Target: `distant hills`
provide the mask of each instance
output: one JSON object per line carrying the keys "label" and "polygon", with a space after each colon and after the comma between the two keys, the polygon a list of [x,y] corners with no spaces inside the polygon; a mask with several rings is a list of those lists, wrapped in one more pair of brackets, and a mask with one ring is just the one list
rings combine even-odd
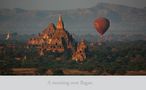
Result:
{"label": "distant hills", "polygon": [[96,32],[92,24],[93,24],[94,19],[98,17],[106,17],[110,20],[111,24],[111,26],[109,32],[107,32],[107,34],[112,33],[116,34],[117,33],[124,33],[137,34],[137,33],[141,34],[146,33],[146,24],[145,26],[146,20],[146,8],[137,8],[119,5],[113,4],[103,3],[99,3],[95,6],[90,8],[79,9],[69,10],[63,10],[59,11],[57,10],[53,11],[45,10],[39,11],[41,10],[26,10],[18,8],[12,9],[0,9],[0,32],[15,32],[22,33],[35,34],[41,32],[46,26],[47,28],[48,23],[53,22],[53,23],[57,21],[59,15],[62,15],[64,20],[65,26],[68,31],[72,33],[83,34],[95,34]]}

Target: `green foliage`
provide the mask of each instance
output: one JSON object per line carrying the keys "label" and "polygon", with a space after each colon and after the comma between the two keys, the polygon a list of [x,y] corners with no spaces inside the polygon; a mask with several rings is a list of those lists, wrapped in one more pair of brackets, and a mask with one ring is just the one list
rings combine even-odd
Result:
{"label": "green foliage", "polygon": [[[133,71],[146,70],[146,41],[134,41],[130,42],[109,42],[97,47],[93,50],[93,49],[89,47],[90,53],[90,54],[85,61],[81,63],[71,60],[71,54],[67,54],[69,53],[67,52],[60,54],[54,54],[47,52],[46,52],[44,56],[39,56],[38,51],[34,48],[28,48],[30,49],[25,48],[25,44],[23,43],[21,43],[15,42],[17,48],[13,49],[7,48],[7,44],[4,44],[5,46],[4,50],[0,52],[0,69],[5,69],[5,72],[0,72],[0,74],[8,74],[10,68],[37,68],[40,75],[43,75],[47,69],[53,69],[54,75],[63,75],[63,69],[73,69],[91,71],[96,70],[96,74],[99,75],[109,74],[112,75],[122,75],[126,74],[127,71]],[[17,60],[16,57],[20,58],[20,60]],[[25,55],[27,57],[24,59]]]}

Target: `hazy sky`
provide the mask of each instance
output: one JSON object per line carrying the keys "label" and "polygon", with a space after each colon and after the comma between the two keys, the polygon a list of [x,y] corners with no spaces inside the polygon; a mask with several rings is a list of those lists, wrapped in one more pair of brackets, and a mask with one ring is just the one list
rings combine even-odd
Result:
{"label": "hazy sky", "polygon": [[146,7],[146,0],[0,0],[0,8],[16,8],[31,9],[47,10],[53,10],[68,9],[82,8],[86,8],[91,7],[95,5],[99,2],[105,2],[119,4],[135,7],[141,8]]}

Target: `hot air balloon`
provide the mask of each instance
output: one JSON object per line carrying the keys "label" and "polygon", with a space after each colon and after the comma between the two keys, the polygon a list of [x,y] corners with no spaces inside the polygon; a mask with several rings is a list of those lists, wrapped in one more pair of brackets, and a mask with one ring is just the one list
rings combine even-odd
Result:
{"label": "hot air balloon", "polygon": [[101,18],[97,18],[94,22],[94,26],[97,32],[102,36],[108,29],[110,25],[110,21],[106,18],[102,17]]}
{"label": "hot air balloon", "polygon": [[104,41],[104,37],[103,36],[106,31],[107,31],[110,26],[110,22],[107,18],[101,17],[96,19],[95,19],[94,23],[93,23],[96,30],[99,34],[100,36],[100,40],[99,44],[100,46],[102,41],[103,42]]}

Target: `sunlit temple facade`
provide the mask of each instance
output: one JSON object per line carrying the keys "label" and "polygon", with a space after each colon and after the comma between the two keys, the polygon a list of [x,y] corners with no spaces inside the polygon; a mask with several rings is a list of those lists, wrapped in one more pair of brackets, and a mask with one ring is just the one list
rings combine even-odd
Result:
{"label": "sunlit temple facade", "polygon": [[38,46],[36,47],[47,51],[56,52],[61,52],[59,53],[66,51],[64,50],[71,49],[73,46],[73,39],[71,35],[64,29],[64,24],[62,20],[62,18],[60,15],[56,26],[52,23],[50,23],[46,29],[41,32],[43,33],[41,33],[36,37],[32,38],[28,41],[28,45]]}
{"label": "sunlit temple facade", "polygon": [[71,34],[69,34],[69,32],[65,30],[64,25],[62,18],[62,16],[59,16],[59,18],[56,26],[52,23],[50,23],[46,29],[45,29],[35,37],[34,37],[30,39],[29,39],[27,43],[29,47],[35,47],[40,51],[40,55],[44,55],[43,51],[53,52],[62,53],[68,50],[70,50],[70,53],[72,53],[72,59],[78,61],[78,60],[80,61],[84,61],[82,60],[86,59],[86,55],[84,51],[84,50],[86,47],[85,43],[83,42],[81,42],[76,46]]}

